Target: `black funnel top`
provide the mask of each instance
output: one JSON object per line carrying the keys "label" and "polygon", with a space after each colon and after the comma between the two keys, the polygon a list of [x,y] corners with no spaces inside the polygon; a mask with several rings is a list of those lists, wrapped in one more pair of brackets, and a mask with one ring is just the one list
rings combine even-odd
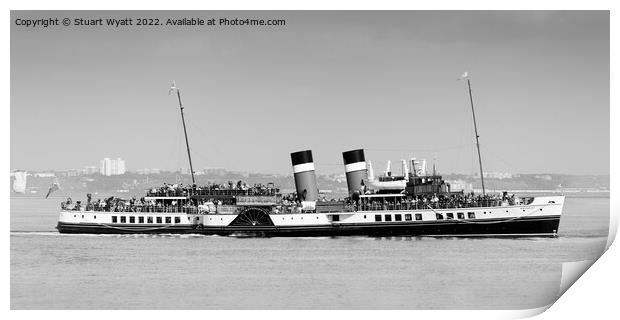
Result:
{"label": "black funnel top", "polygon": [[302,151],[291,153],[291,158],[292,164],[293,166],[301,164],[309,163],[313,163],[313,159],[311,150],[304,150],[306,151]]}
{"label": "black funnel top", "polygon": [[347,165],[352,163],[363,162],[365,161],[364,150],[362,149],[356,149],[358,150],[353,150],[345,152],[343,152],[343,156],[344,164]]}

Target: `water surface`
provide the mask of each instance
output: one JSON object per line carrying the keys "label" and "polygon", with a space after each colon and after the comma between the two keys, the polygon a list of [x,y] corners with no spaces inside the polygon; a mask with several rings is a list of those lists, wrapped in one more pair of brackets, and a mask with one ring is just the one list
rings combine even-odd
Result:
{"label": "water surface", "polygon": [[59,199],[11,198],[11,309],[516,309],[541,307],[554,301],[558,294],[562,263],[600,257],[606,243],[609,220],[609,197],[567,197],[558,238],[451,238],[405,237],[375,238],[361,237],[317,238],[243,238],[189,235],[60,235],[55,229]]}

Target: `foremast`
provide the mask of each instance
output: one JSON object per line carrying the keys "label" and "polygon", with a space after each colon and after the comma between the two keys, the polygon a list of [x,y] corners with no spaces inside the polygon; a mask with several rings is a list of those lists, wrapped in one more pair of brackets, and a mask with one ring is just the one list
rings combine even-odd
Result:
{"label": "foremast", "polygon": [[176,85],[174,81],[173,81],[170,89],[169,94],[174,91],[176,91],[178,99],[181,116],[183,125],[185,139],[188,157],[191,175],[192,180],[192,184],[194,185],[196,184],[195,179],[191,156],[186,127],[186,124],[184,118],[184,107],[183,107],[181,98],[180,94],[180,90]]}

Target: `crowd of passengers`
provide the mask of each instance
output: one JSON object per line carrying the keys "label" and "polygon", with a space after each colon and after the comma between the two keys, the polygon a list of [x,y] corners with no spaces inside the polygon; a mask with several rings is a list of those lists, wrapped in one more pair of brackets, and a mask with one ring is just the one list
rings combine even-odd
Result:
{"label": "crowd of passengers", "polygon": [[[234,200],[230,199],[211,199],[207,198],[203,199],[173,200],[164,202],[152,200],[146,200],[145,197],[137,198],[124,199],[116,197],[111,197],[103,199],[92,200],[92,195],[88,193],[86,203],[82,203],[82,201],[74,201],[70,198],[60,203],[63,210],[86,211],[126,212],[173,212],[197,210],[206,205],[213,205],[215,208],[234,204]],[[280,205],[280,212],[295,212],[300,210],[301,206],[301,200],[296,193],[282,195]]]}
{"label": "crowd of passengers", "polygon": [[235,194],[250,195],[274,195],[279,192],[279,189],[275,187],[273,183],[264,184],[258,183],[252,185],[240,180],[236,182],[229,180],[226,184],[218,183],[211,183],[201,186],[196,185],[170,184],[165,183],[161,186],[152,189],[147,192],[147,196],[178,196],[199,195],[220,194],[224,192],[230,192]]}
{"label": "crowd of passengers", "polygon": [[154,201],[148,201],[143,197],[138,199],[134,197],[130,199],[124,199],[116,197],[111,197],[103,199],[98,199],[92,202],[92,197],[90,193],[87,196],[86,204],[81,201],[73,201],[70,197],[65,201],[61,202],[61,206],[62,210],[87,211],[126,212],[172,212],[196,210],[196,204],[191,201],[183,201],[173,200],[166,204]]}
{"label": "crowd of passengers", "polygon": [[417,196],[407,199],[405,198],[393,200],[386,198],[379,200],[372,198],[365,198],[362,200],[354,201],[355,208],[360,210],[395,209],[424,209],[429,207],[434,209],[451,208],[486,207],[516,205],[523,204],[523,200],[513,194],[510,197],[506,191],[501,194],[485,195],[476,195],[472,192],[470,193],[455,193],[447,195],[423,195]]}
{"label": "crowd of passengers", "polygon": [[[449,208],[486,207],[514,205],[523,204],[523,200],[513,195],[509,196],[506,191],[501,194],[485,195],[476,195],[472,192],[466,193],[462,193],[423,195],[399,199],[383,198],[360,198],[357,194],[350,198],[327,200],[323,197],[320,201],[342,203],[348,206],[352,206],[354,210],[383,210],[406,209],[424,209],[429,207],[434,209]],[[165,203],[153,200],[147,201],[144,197],[138,198],[124,199],[113,197],[92,201],[92,196],[89,192],[85,205],[80,201],[73,202],[71,198],[61,203],[62,210],[77,210],[119,212],[171,212],[197,210],[198,207],[209,203],[216,207],[234,204],[206,198],[202,200],[190,199],[185,201],[173,200]],[[201,188],[194,186],[189,188],[179,184],[172,185],[164,183],[162,187],[151,189],[147,195],[166,193],[169,196],[187,196],[189,191],[195,192],[199,190],[242,190],[250,192],[254,195],[276,195],[277,189],[271,184],[266,185],[258,184],[250,187],[247,183],[240,181],[236,183],[229,181],[228,185],[218,184],[209,184]],[[302,206],[302,197],[295,193],[281,195],[281,211],[295,211]]]}

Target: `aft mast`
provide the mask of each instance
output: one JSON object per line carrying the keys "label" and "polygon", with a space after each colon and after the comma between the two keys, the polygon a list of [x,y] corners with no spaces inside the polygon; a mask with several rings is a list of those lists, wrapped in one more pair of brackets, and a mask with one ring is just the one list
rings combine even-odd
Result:
{"label": "aft mast", "polygon": [[184,107],[183,107],[180,95],[180,90],[176,85],[174,81],[173,82],[170,89],[169,94],[173,91],[176,91],[178,99],[181,116],[183,125],[185,139],[188,157],[192,181],[193,186],[194,185],[196,184],[195,180],[194,173],[191,156],[188,139],[185,121],[184,118]]}
{"label": "aft mast", "polygon": [[477,150],[478,156],[480,173],[482,188],[482,194],[485,195],[485,188],[483,170],[479,141],[479,135],[477,130],[477,126],[474,107],[472,93],[471,88],[470,79],[466,71],[461,77],[461,79],[466,79],[467,81],[469,95],[473,121],[475,133]]}

